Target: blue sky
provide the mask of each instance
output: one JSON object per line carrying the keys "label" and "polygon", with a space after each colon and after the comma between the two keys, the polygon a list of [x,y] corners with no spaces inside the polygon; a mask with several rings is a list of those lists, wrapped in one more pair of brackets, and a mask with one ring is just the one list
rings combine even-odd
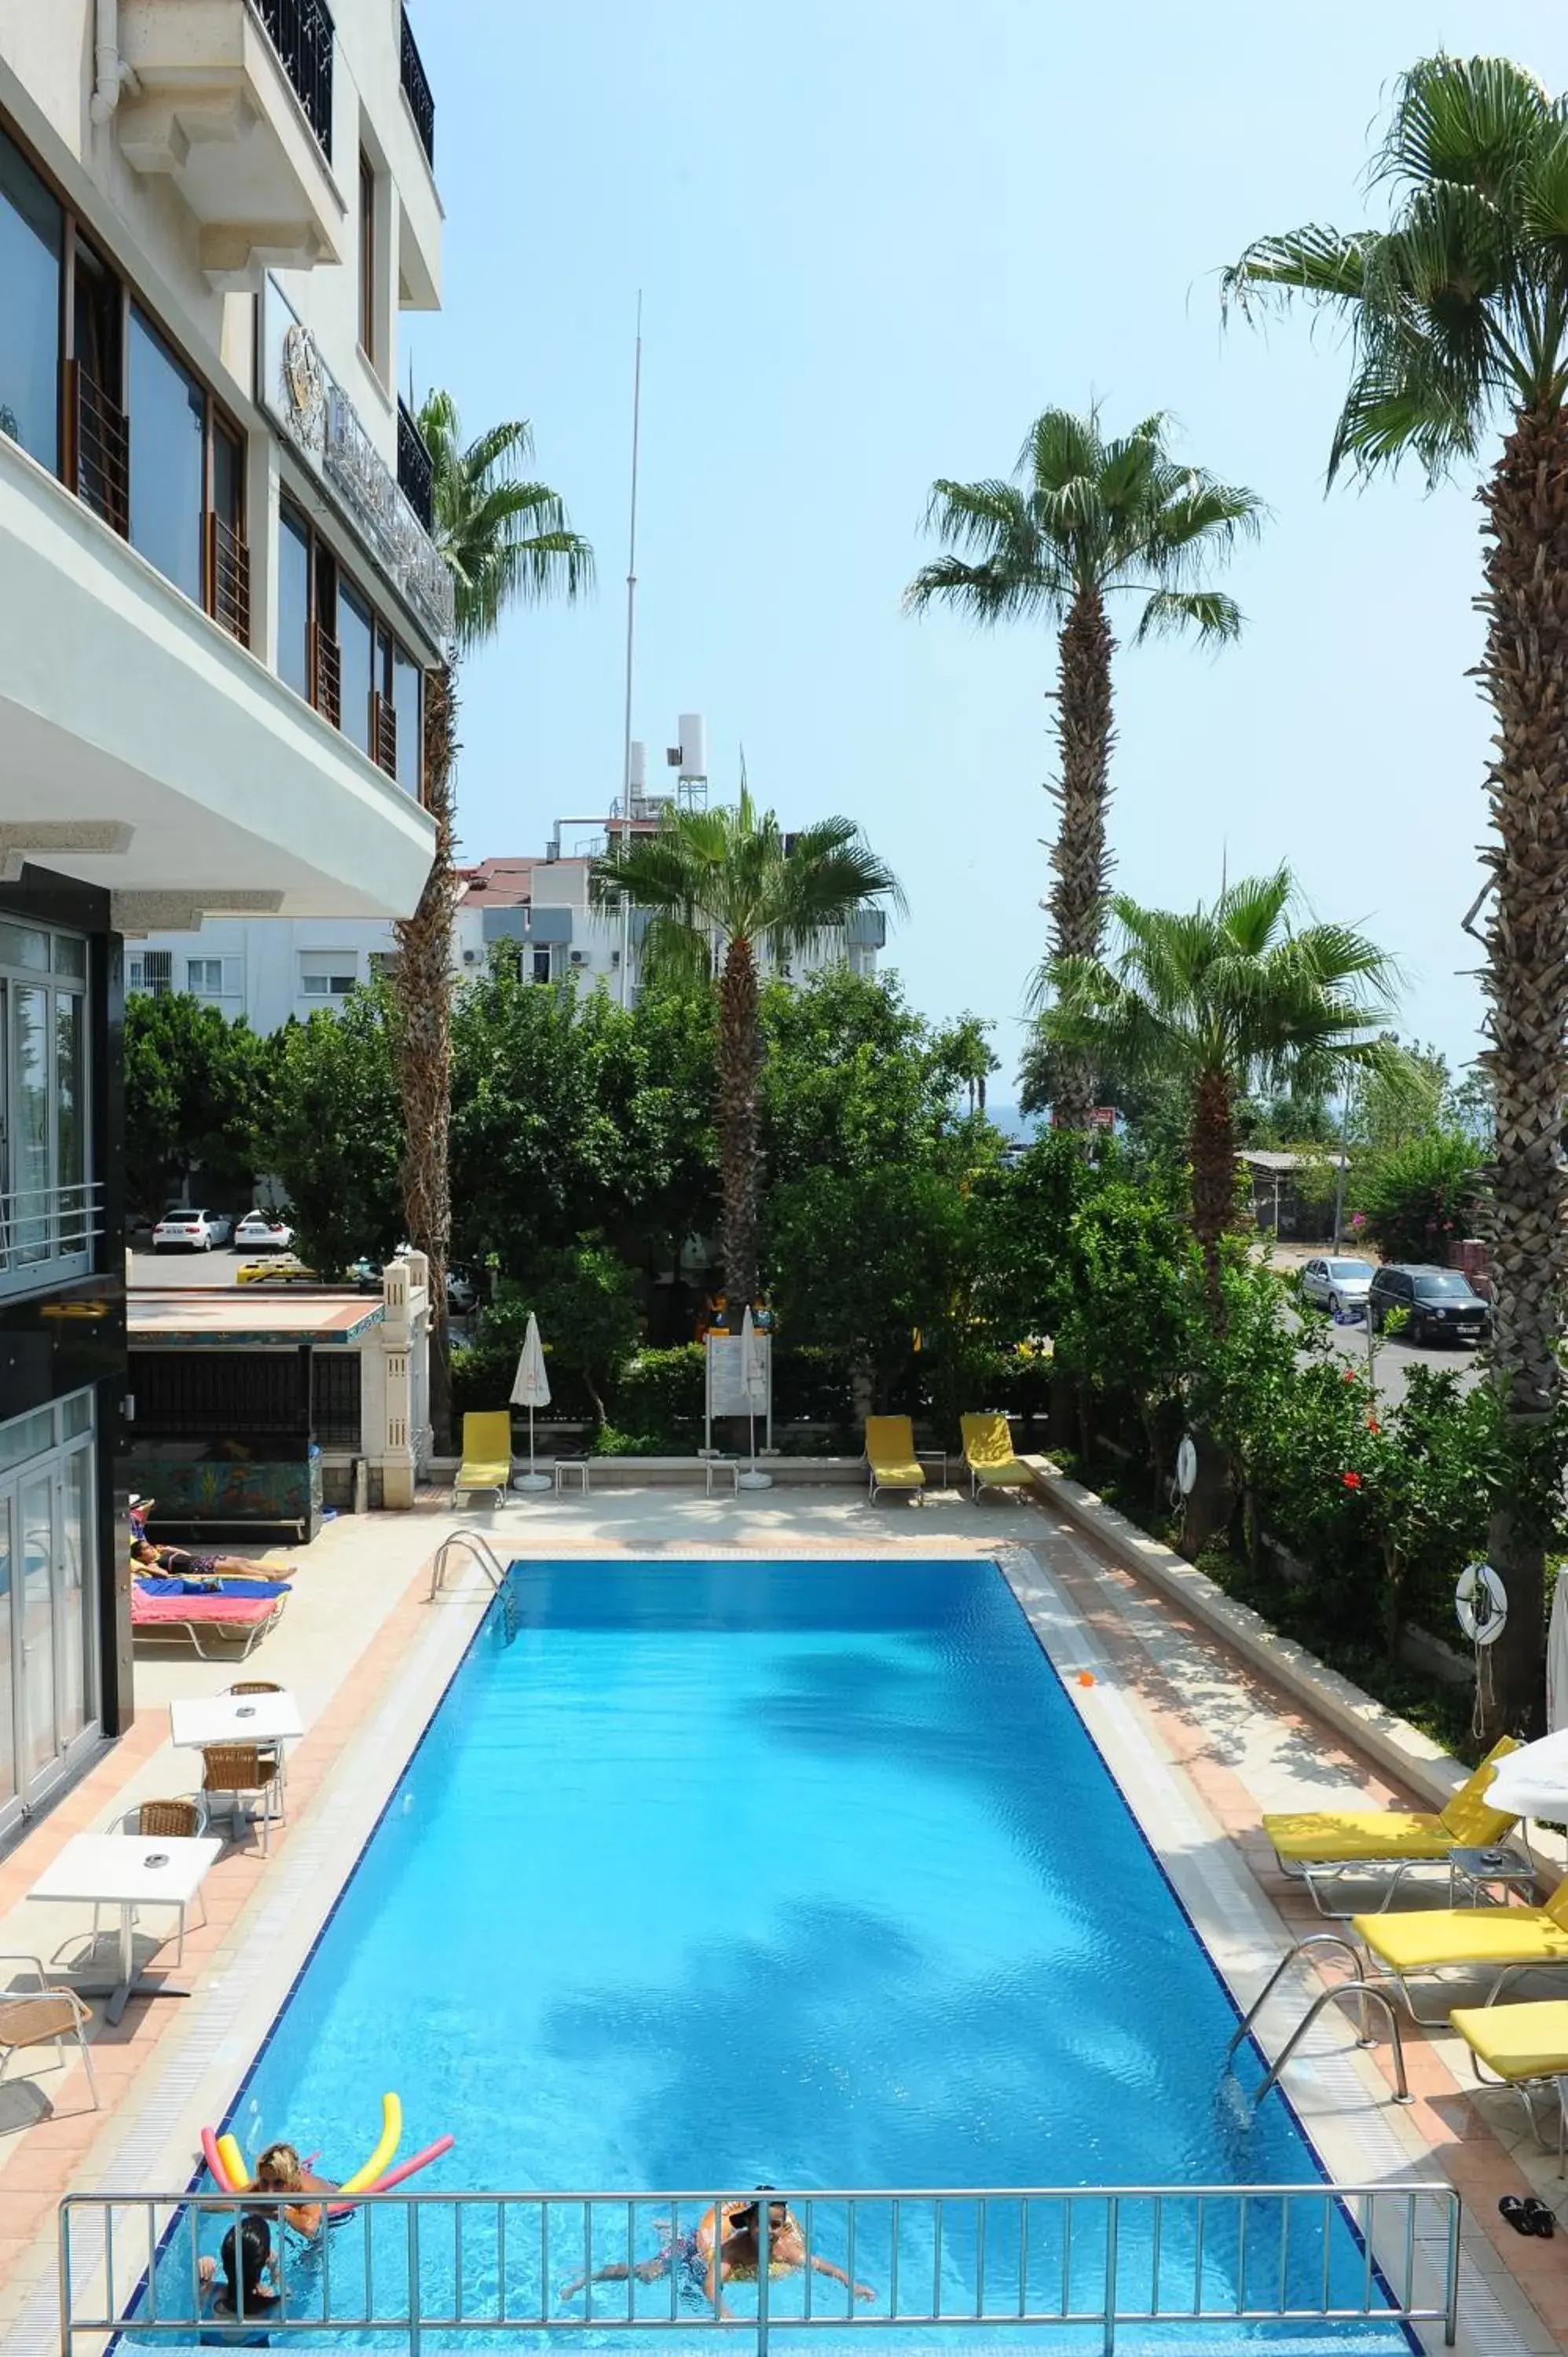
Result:
{"label": "blue sky", "polygon": [[1508,50],[1559,90],[1568,85],[1568,24],[1546,0],[1323,0],[1312,10],[1127,0],[1114,10],[1025,0],[811,0],[756,12],[712,0],[421,0],[413,18],[436,98],[438,176],[447,213],[444,317],[403,317],[417,384],[447,383],[472,430],[509,414],[534,420],[540,474],[560,490],[599,556],[599,590],[584,608],[521,613],[465,674],[460,798],[467,856],[538,849],[556,813],[601,811],[619,786],[630,387],[635,299],[644,290],[644,424],[635,731],[657,759],[682,708],[706,713],[715,800],[733,792],[743,743],[752,788],[787,823],[847,812],[901,875],[910,906],[886,956],[929,1014],[983,1013],[1010,1076],[1025,984],[1042,950],[1054,641],[1045,624],[982,634],[952,617],[903,618],[899,594],[927,552],[919,523],[931,479],[1004,473],[1039,408],[1099,399],[1112,429],[1162,406],[1179,419],[1182,453],[1264,496],[1273,520],[1230,576],[1248,619],[1244,642],[1216,658],[1179,646],[1122,652],[1111,827],[1120,887],[1161,905],[1190,905],[1231,875],[1290,860],[1317,913],[1366,922],[1407,970],[1402,1028],[1463,1060],[1476,1051],[1477,951],[1458,928],[1477,888],[1487,722],[1474,686],[1480,554],[1472,480],[1427,495],[1418,476],[1323,496],[1323,462],[1345,375],[1332,333],[1305,320],[1221,330],[1215,273],[1254,235],[1316,218],[1348,227],[1366,216],[1360,177],[1391,78],[1429,48]]}

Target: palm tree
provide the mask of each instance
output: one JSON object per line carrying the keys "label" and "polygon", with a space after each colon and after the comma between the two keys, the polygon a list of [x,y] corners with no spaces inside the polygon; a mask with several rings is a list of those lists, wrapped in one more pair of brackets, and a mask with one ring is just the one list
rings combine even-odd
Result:
{"label": "palm tree", "polygon": [[445,662],[426,676],[424,700],[424,799],[437,828],[434,861],[414,916],[397,925],[394,1039],[404,1124],[403,1189],[407,1240],[429,1258],[432,1304],[431,1418],[440,1446],[450,1437],[450,1401],[446,1281],[450,1230],[449,1174],[451,933],[456,894],[453,777],[456,750],[456,669],[463,655],[496,634],[507,607],[561,594],[574,599],[593,582],[593,550],[571,527],[560,496],[519,471],[532,454],[532,428],[523,421],[504,421],[465,447],[452,395],[438,390],[426,396],[417,421],[433,461],[434,539],[453,576],[456,627]]}
{"label": "palm tree", "polygon": [[[906,592],[906,608],[917,612],[940,600],[986,624],[1044,616],[1058,630],[1059,781],[1047,789],[1060,810],[1048,900],[1051,955],[1093,957],[1101,947],[1111,864],[1106,845],[1109,761],[1114,739],[1110,602],[1126,597],[1142,601],[1133,640],[1189,630],[1212,646],[1235,639],[1242,619],[1234,601],[1208,585],[1208,569],[1243,536],[1256,536],[1263,510],[1254,493],[1176,462],[1167,448],[1168,418],[1155,413],[1120,439],[1103,438],[1097,407],[1084,416],[1048,408],[1033,423],[1011,481],[935,482],[926,522],[952,551],[922,568]],[[1055,1117],[1066,1125],[1086,1127],[1095,1097],[1095,1074],[1080,1059],[1063,1059],[1055,1078]]]}
{"label": "palm tree", "polygon": [[1391,961],[1365,935],[1338,924],[1292,925],[1293,878],[1285,866],[1273,876],[1228,884],[1213,905],[1187,915],[1146,908],[1120,894],[1110,902],[1117,935],[1113,956],[1048,958],[1036,978],[1036,997],[1052,996],[1039,1021],[1047,1042],[1113,1067],[1135,1082],[1156,1079],[1177,1083],[1187,1103],[1192,1228],[1202,1254],[1210,1318],[1217,1330],[1224,1329],[1219,1241],[1235,1218],[1237,1105],[1249,1092],[1317,1088],[1354,1067],[1382,1067],[1391,1050],[1378,1032],[1396,975]]}
{"label": "palm tree", "polygon": [[1389,226],[1345,232],[1316,225],[1259,240],[1224,276],[1224,293],[1242,306],[1302,296],[1339,315],[1350,327],[1351,382],[1329,449],[1329,479],[1346,464],[1366,476],[1412,457],[1431,483],[1480,456],[1495,428],[1503,434],[1481,491],[1487,640],[1478,674],[1497,721],[1486,785],[1491,830],[1484,985],[1497,1120],[1489,1207],[1494,1289],[1492,1369],[1516,1469],[1490,1527],[1490,1555],[1509,1593],[1508,1626],[1493,1649],[1492,1733],[1541,1719],[1544,1552],[1558,1507],[1553,1424],[1563,1385],[1558,1353],[1568,1252],[1568,1191],[1559,1144],[1568,1070],[1568,103],[1506,59],[1424,58],[1402,79],[1372,177],[1393,193]]}
{"label": "palm tree", "polygon": [[718,964],[718,1081],[722,1202],[721,1250],[726,1287],[736,1299],[750,1300],[757,1292],[759,1180],[759,1095],[766,1049],[759,1012],[758,952],[779,962],[807,953],[825,937],[843,931],[852,915],[880,899],[902,909],[903,894],[893,874],[863,841],[853,821],[835,816],[784,837],[772,812],[759,813],[743,780],[737,807],[707,811],[667,809],[652,834],[621,833],[590,875],[595,905],[618,908],[624,899],[648,914],[641,968],[650,980],[705,981]]}

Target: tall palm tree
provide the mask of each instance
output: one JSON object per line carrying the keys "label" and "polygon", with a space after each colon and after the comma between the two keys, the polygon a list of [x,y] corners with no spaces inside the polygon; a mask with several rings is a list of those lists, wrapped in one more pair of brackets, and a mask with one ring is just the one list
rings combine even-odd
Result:
{"label": "tall palm tree", "polygon": [[1316,224],[1256,242],[1224,276],[1225,294],[1241,305],[1301,297],[1341,316],[1350,327],[1351,382],[1329,449],[1329,479],[1346,465],[1367,475],[1412,457],[1431,483],[1489,453],[1481,492],[1487,645],[1477,673],[1496,719],[1487,785],[1491,832],[1484,985],[1497,1119],[1490,1198],[1494,1299],[1492,1370],[1517,1469],[1490,1527],[1490,1555],[1509,1591],[1509,1623],[1493,1651],[1493,1727],[1537,1724],[1541,1709],[1543,1558],[1558,1501],[1552,1436],[1563,1385],[1558,1352],[1568,1260],[1568,1193],[1559,1146],[1568,1074],[1568,103],[1507,59],[1423,58],[1401,80],[1372,178],[1391,190],[1389,226],[1343,232]]}
{"label": "tall palm tree", "polygon": [[407,1240],[429,1258],[432,1304],[431,1418],[440,1446],[450,1438],[450,1400],[446,1280],[451,1222],[449,1175],[451,938],[456,897],[454,771],[456,753],[456,671],[463,656],[495,635],[509,606],[560,595],[575,599],[593,581],[593,553],[587,542],[572,530],[561,497],[521,472],[532,451],[531,428],[524,420],[500,423],[465,446],[454,398],[439,389],[427,394],[417,421],[433,461],[434,539],[453,576],[456,628],[444,662],[426,677],[424,701],[424,795],[436,828],[435,856],[415,914],[398,924],[394,1033],[404,1127],[403,1189]]}
{"label": "tall palm tree", "polygon": [[[1051,955],[1094,956],[1101,946],[1111,863],[1106,842],[1110,758],[1113,743],[1112,601],[1128,597],[1142,603],[1133,640],[1189,630],[1212,646],[1235,639],[1242,619],[1233,600],[1208,585],[1210,567],[1259,529],[1262,510],[1254,493],[1175,461],[1167,447],[1168,418],[1156,412],[1119,439],[1105,439],[1095,407],[1085,415],[1047,408],[1029,429],[1012,480],[936,481],[928,508],[927,523],[953,552],[923,567],[905,593],[908,610],[945,602],[985,624],[1045,617],[1058,630],[1059,780],[1047,789],[1060,810],[1048,900]],[[1056,1073],[1054,1116],[1065,1125],[1086,1127],[1094,1100],[1094,1073],[1080,1059],[1068,1057]]]}
{"label": "tall palm tree", "polygon": [[1052,998],[1040,1019],[1046,1039],[1069,1052],[1101,1060],[1136,1081],[1156,1078],[1178,1083],[1187,1103],[1192,1228],[1202,1254],[1210,1316],[1217,1329],[1223,1327],[1219,1243],[1235,1213],[1238,1103],[1252,1090],[1278,1092],[1320,1086],[1355,1066],[1383,1066],[1391,1047],[1378,1033],[1396,976],[1391,960],[1363,934],[1336,923],[1292,924],[1294,888],[1288,867],[1271,877],[1228,884],[1214,903],[1187,915],[1146,908],[1120,894],[1110,902],[1117,934],[1112,958],[1050,958],[1036,976],[1036,994]]}
{"label": "tall palm tree", "polygon": [[851,916],[880,899],[902,909],[904,899],[896,878],[847,818],[832,817],[784,837],[772,812],[759,812],[743,780],[737,806],[709,811],[666,810],[653,834],[621,834],[590,874],[595,905],[618,908],[623,899],[648,914],[641,964],[647,977],[705,982],[718,962],[718,1086],[722,1200],[721,1250],[726,1286],[733,1297],[748,1301],[757,1292],[759,1183],[759,1099],[766,1049],[759,1014],[758,952],[780,961],[805,954],[823,937],[843,931]]}

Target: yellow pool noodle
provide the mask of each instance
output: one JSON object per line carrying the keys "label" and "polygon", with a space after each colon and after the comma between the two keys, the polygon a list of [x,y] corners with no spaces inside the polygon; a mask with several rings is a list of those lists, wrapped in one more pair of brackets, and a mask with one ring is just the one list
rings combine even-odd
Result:
{"label": "yellow pool noodle", "polygon": [[241,2191],[252,2189],[252,2179],[236,2138],[230,2133],[217,2139],[216,2149],[231,2190]]}
{"label": "yellow pool noodle", "polygon": [[339,2190],[344,2195],[362,2190],[371,2186],[388,2167],[400,2141],[403,2123],[400,2097],[394,2093],[386,2093],[382,2098],[382,2127],[381,2136],[372,2152],[358,2170],[343,2181]]}

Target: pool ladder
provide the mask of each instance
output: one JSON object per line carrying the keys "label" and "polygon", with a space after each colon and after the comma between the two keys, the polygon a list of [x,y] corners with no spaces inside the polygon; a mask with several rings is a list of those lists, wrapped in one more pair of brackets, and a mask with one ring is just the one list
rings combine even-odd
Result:
{"label": "pool ladder", "polygon": [[465,1553],[482,1569],[495,1592],[501,1592],[506,1587],[506,1570],[488,1541],[481,1534],[461,1530],[451,1532],[441,1544],[435,1558],[428,1600],[433,1600],[443,1587],[454,1553]]}
{"label": "pool ladder", "polygon": [[1393,2061],[1396,2104],[1408,2104],[1414,2101],[1409,2090],[1399,2023],[1393,2004],[1384,1992],[1367,1982],[1360,1954],[1349,1940],[1337,1933],[1320,1932],[1307,1935],[1289,1948],[1233,2033],[1226,2050],[1226,2069],[1230,2071],[1236,2050],[1251,2031],[1264,2006],[1289,1969],[1307,1949],[1330,1943],[1348,1956],[1354,1970],[1353,1980],[1323,1987],[1313,1999],[1251,2098],[1255,2109],[1276,2083],[1309,2028],[1326,2007],[1347,1996],[1356,1999],[1360,2010],[1359,2048],[1369,2048],[1378,2041],[1369,2028],[1368,2005],[1379,2006],[1387,2020]]}

